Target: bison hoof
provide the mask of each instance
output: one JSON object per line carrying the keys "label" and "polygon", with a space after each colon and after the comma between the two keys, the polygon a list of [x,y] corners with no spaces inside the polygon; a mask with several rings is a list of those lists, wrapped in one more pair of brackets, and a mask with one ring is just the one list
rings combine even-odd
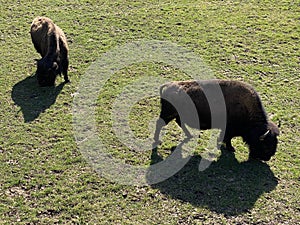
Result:
{"label": "bison hoof", "polygon": [[235,148],[231,146],[227,147],[226,145],[226,150],[230,152],[235,152]]}
{"label": "bison hoof", "polygon": [[190,139],[194,138],[194,136],[190,134],[188,136],[187,134],[185,139]]}
{"label": "bison hoof", "polygon": [[235,152],[235,148],[231,146],[226,146],[225,142],[224,144],[223,142],[220,146],[220,150],[225,150],[231,152]]}
{"label": "bison hoof", "polygon": [[162,141],[158,140],[155,140],[152,145],[152,149],[155,149],[158,145],[162,144]]}

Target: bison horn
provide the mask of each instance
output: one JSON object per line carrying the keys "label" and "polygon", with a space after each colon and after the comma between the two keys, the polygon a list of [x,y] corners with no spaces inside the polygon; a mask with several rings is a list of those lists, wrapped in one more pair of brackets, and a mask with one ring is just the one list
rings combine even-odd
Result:
{"label": "bison horn", "polygon": [[263,141],[268,134],[269,134],[270,130],[267,130],[264,134],[259,137],[259,140],[262,141]]}

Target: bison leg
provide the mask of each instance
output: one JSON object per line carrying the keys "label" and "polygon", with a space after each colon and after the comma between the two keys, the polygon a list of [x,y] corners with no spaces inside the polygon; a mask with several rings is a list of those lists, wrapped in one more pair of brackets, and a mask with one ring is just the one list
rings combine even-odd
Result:
{"label": "bison leg", "polygon": [[69,60],[68,57],[68,50],[65,45],[63,41],[61,40],[60,39],[60,43],[59,43],[61,51],[61,69],[64,76],[64,79],[66,83],[69,82],[68,73]]}
{"label": "bison leg", "polygon": [[176,118],[176,123],[181,127],[185,134],[187,138],[192,138],[192,136],[183,122],[182,124],[181,121],[178,115]]}
{"label": "bison leg", "polygon": [[231,139],[227,139],[229,140],[225,140],[224,142],[226,146],[226,150],[231,152],[235,152],[235,150],[231,143]]}
{"label": "bison leg", "polygon": [[[235,152],[235,150],[231,143],[232,136],[229,136],[227,132],[226,132],[224,136],[224,138],[222,141],[219,136],[218,142],[222,142],[221,147],[222,145],[224,149],[225,148],[227,151],[234,152]],[[221,133],[220,136],[221,136],[225,133]],[[220,131],[223,132],[225,131]]]}
{"label": "bison leg", "polygon": [[69,63],[68,59],[64,59],[62,62],[62,72],[64,76],[64,79],[66,83],[71,81],[69,79],[68,76],[68,67]]}
{"label": "bison leg", "polygon": [[225,134],[225,136],[223,142],[224,144],[225,142],[225,146],[227,147],[225,147],[227,151],[234,152],[235,152],[235,150],[231,143],[231,141],[232,137]]}
{"label": "bison leg", "polygon": [[65,83],[69,83],[70,81],[67,74],[65,74],[64,77]]}
{"label": "bison leg", "polygon": [[159,135],[162,128],[162,127],[166,125],[165,121],[161,118],[159,118],[156,123],[156,128],[154,136],[154,140],[156,144],[159,144],[160,143],[159,139]]}

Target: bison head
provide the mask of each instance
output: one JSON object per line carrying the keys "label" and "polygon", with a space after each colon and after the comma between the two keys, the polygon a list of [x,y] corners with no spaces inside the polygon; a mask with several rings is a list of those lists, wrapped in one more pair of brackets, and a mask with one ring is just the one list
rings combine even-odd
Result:
{"label": "bison head", "polygon": [[279,130],[277,126],[272,122],[268,122],[267,131],[266,131],[262,134],[258,132],[262,130],[258,128],[253,129],[250,133],[251,137],[246,141],[248,144],[250,149],[249,158],[262,160],[264,161],[268,161],[275,154],[278,142],[277,137],[279,134]]}
{"label": "bison head", "polygon": [[46,86],[54,86],[56,77],[60,72],[59,71],[59,67],[57,63],[53,61],[45,59],[42,59],[37,62],[37,69],[36,73],[38,82],[39,85],[43,87]]}

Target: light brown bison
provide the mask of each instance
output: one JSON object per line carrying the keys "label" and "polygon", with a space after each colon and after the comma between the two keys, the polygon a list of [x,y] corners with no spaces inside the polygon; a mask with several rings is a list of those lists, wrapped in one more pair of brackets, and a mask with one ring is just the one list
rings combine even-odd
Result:
{"label": "light brown bison", "polygon": [[36,73],[38,82],[40,86],[52,86],[55,84],[55,80],[58,74],[63,74],[65,82],[69,82],[68,74],[68,67],[69,63],[68,54],[68,46],[66,37],[64,33],[58,26],[54,24],[52,20],[46,17],[37,17],[33,20],[30,31],[32,41],[36,50],[43,58],[37,61],[37,69]]}
{"label": "light brown bison", "polygon": [[[168,124],[171,120],[176,119],[177,124],[181,127],[187,136],[191,136],[185,125],[195,128],[203,130],[215,128],[220,129],[223,139],[223,144],[227,150],[234,151],[231,141],[232,137],[241,136],[250,149],[249,158],[254,158],[267,161],[275,154],[277,146],[279,131],[278,127],[272,122],[267,120],[267,116],[257,92],[250,86],[242,82],[237,81],[219,80],[208,80],[204,81],[184,81],[172,82],[162,85],[160,89],[161,103],[161,109],[160,118],[157,120],[154,138],[155,143],[159,143],[159,135],[161,130],[164,125]],[[205,95],[215,87],[219,87],[222,97],[216,96],[216,99],[211,94],[210,99]],[[219,126],[218,123],[212,125],[212,112],[215,117],[225,118],[225,122],[226,126]],[[197,121],[189,119],[189,113],[194,106],[195,109]],[[188,106],[183,96],[188,96],[191,100],[192,106]],[[224,104],[224,110],[220,109]]]}

